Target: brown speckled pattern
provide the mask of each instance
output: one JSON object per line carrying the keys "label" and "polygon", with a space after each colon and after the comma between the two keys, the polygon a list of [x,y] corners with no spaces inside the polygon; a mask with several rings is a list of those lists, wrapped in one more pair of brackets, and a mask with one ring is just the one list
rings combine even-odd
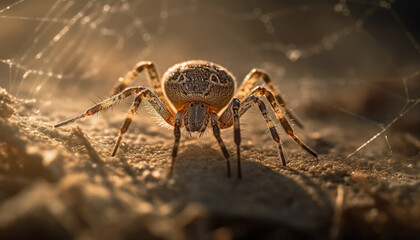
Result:
{"label": "brown speckled pattern", "polygon": [[164,87],[164,91],[167,97],[177,109],[190,102],[199,101],[210,105],[215,111],[219,111],[229,103],[230,99],[232,99],[235,89],[235,81],[232,74],[222,66],[206,61],[193,60],[174,65],[168,70],[163,77],[162,81]]}

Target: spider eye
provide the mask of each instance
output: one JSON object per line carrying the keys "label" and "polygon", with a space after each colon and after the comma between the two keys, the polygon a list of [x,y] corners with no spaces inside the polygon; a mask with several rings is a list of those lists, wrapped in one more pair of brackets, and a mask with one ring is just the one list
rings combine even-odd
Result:
{"label": "spider eye", "polygon": [[190,106],[193,107],[193,104],[191,102]]}
{"label": "spider eye", "polygon": [[201,107],[204,108],[204,106],[205,105],[201,104]]}

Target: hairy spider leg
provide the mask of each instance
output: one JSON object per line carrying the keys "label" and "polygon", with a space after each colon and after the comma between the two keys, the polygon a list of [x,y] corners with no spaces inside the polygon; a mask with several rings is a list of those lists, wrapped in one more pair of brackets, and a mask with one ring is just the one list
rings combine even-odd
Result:
{"label": "hairy spider leg", "polygon": [[66,120],[54,125],[54,127],[60,127],[64,125],[66,125],[73,122],[77,120],[94,114],[102,110],[107,108],[125,98],[134,94],[136,94],[144,90],[146,88],[142,87],[136,87],[134,88],[126,89],[126,90],[118,94],[104,100],[94,105],[89,108],[83,113]]}
{"label": "hairy spider leg", "polygon": [[231,177],[230,163],[230,159],[229,161],[230,156],[224,143],[222,139],[220,134],[220,130],[218,122],[217,114],[214,111],[211,115],[211,123],[213,128],[213,132],[215,137],[216,138],[221,149],[226,160],[227,166],[227,177]]}
{"label": "hairy spider leg", "polygon": [[148,101],[161,116],[168,124],[173,125],[174,116],[159,98],[150,90],[146,88],[142,87],[132,87],[126,89],[118,94],[107,99],[89,108],[85,112],[74,117],[54,125],[54,127],[60,127],[68,124],[85,117],[90,116],[98,112],[107,108],[125,98],[134,94],[138,94],[134,101],[132,106],[127,115],[127,117],[123,124],[121,128],[120,133],[113,150],[112,156],[115,155],[123,135],[127,130],[141,102],[143,98],[146,98]]}
{"label": "hairy spider leg", "polygon": [[234,120],[236,115],[238,121],[235,121],[234,130],[235,143],[237,147],[238,157],[237,162],[238,160],[238,178],[242,177],[240,165],[240,157],[239,153],[240,149],[240,137],[241,139],[240,133],[239,118],[255,104],[257,104],[262,115],[266,123],[267,128],[270,130],[271,135],[273,139],[278,145],[279,156],[282,160],[283,165],[286,166],[286,162],[282,145],[278,132],[271,118],[268,114],[266,106],[264,102],[257,96],[251,94],[241,103],[237,98],[233,99],[228,107],[233,110]]}
{"label": "hairy spider leg", "polygon": [[[294,141],[300,145],[302,149],[306,151],[316,158],[318,157],[317,153],[301,141],[294,133],[293,129],[287,120],[282,113],[280,108],[279,108],[273,95],[270,91],[263,87],[258,86],[250,93],[259,97],[265,96],[269,102],[271,106],[287,134],[291,136]],[[221,115],[220,114],[219,120],[221,127],[224,128],[230,127],[233,123],[233,118],[232,105],[232,101]]]}
{"label": "hairy spider leg", "polygon": [[119,135],[116,142],[115,142],[112,154],[112,156],[115,156],[121,141],[124,133],[127,131],[135,115],[138,108],[141,103],[142,99],[141,95],[140,95],[136,97],[130,109],[127,114],[127,116],[122,126],[121,127]]}
{"label": "hairy spider leg", "polygon": [[85,117],[90,116],[100,111],[108,108],[121,100],[134,94],[137,94],[145,90],[148,90],[156,101],[151,102],[152,105],[156,110],[168,124],[173,125],[173,115],[165,105],[148,89],[144,87],[131,87],[118,94],[104,100],[94,105],[89,108],[83,113],[61,122],[54,125],[55,128],[63,126],[71,123],[77,120]]}
{"label": "hairy spider leg", "polygon": [[[277,116],[279,120],[287,134],[291,136],[294,141],[299,144],[299,146],[313,156],[317,158],[318,154],[306,145],[295,135],[293,130],[287,120],[283,115],[274,98],[273,94],[268,90],[263,87],[259,86],[253,90],[251,94],[246,100],[252,96],[257,97],[266,96],[266,97]],[[233,107],[234,99],[225,110],[221,114],[219,118],[219,123],[222,129],[232,126],[234,118]],[[239,117],[243,116],[241,115],[251,106],[245,107],[242,106],[247,102],[245,100],[241,105],[239,113]],[[283,149],[279,147],[279,150],[281,154],[282,158],[283,165],[285,165],[285,159],[283,155]],[[262,108],[266,109],[264,104],[259,104],[259,106],[263,106]],[[273,135],[273,132],[270,127],[270,131]]]}
{"label": "hairy spider leg", "polygon": [[124,133],[127,132],[128,129],[135,115],[137,110],[140,105],[143,98],[147,98],[146,99],[162,117],[167,122],[172,125],[170,122],[172,121],[173,117],[173,116],[166,107],[160,100],[152,91],[148,89],[144,89],[143,91],[138,94],[133,103],[130,109],[127,114],[127,116],[124,122],[121,127],[119,135],[113,149],[112,156],[115,156],[121,141]]}
{"label": "hairy spider leg", "polygon": [[265,96],[271,105],[272,109],[274,110],[284,129],[289,136],[291,136],[294,141],[300,145],[302,149],[303,149],[316,158],[318,157],[317,153],[305,144],[294,134],[294,130],[293,129],[287,120],[283,115],[275,100],[273,95],[270,91],[263,87],[259,86],[253,90],[251,94],[258,96],[258,97]]}
{"label": "hairy spider leg", "polygon": [[233,105],[232,106],[233,115],[234,127],[234,141],[236,145],[237,161],[237,170],[238,178],[240,179],[242,178],[241,169],[240,150],[241,135],[240,134],[240,126],[239,113],[238,113],[240,106],[241,103],[239,99],[235,98],[232,101]]}
{"label": "hairy spider leg", "polygon": [[172,153],[172,159],[168,176],[170,176],[173,174],[174,164],[177,156],[180,139],[181,135],[180,128],[182,126],[183,118],[184,111],[180,111],[176,114],[174,124],[174,132],[175,140]]}
{"label": "hairy spider leg", "polygon": [[293,113],[288,109],[284,100],[281,96],[277,91],[270,78],[262,69],[253,68],[247,75],[238,89],[237,93],[235,94],[235,98],[237,98],[242,101],[249,95],[258,79],[262,78],[269,88],[274,96],[276,100],[285,111],[286,115],[291,119],[293,119],[297,126],[303,129],[303,125]]}
{"label": "hairy spider leg", "polygon": [[161,83],[155,66],[152,62],[148,61],[139,61],[134,67],[131,71],[127,72],[125,76],[121,78],[114,88],[112,95],[114,95],[122,91],[129,86],[140,73],[145,69],[147,71],[149,79],[152,84],[154,92],[170,111],[172,111],[171,106],[168,102],[164,95]]}

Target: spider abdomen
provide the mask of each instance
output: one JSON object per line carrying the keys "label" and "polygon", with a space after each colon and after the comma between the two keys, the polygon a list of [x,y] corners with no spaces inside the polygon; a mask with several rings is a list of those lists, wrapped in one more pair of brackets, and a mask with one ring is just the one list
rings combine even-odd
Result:
{"label": "spider abdomen", "polygon": [[227,105],[232,98],[235,90],[235,81],[233,75],[225,68],[217,64],[206,61],[194,60],[177,64],[170,68],[164,75],[162,80],[164,91],[167,97],[172,103],[176,109],[180,109],[184,105],[190,102],[202,102],[209,105],[217,112]]}

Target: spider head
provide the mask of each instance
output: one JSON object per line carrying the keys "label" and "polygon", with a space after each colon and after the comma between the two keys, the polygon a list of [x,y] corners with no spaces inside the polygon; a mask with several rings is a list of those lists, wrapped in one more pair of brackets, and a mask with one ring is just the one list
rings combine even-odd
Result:
{"label": "spider head", "polygon": [[201,102],[192,102],[188,104],[187,105],[185,109],[184,119],[184,124],[187,131],[192,132],[204,132],[208,124],[210,116],[209,109],[209,107],[205,104]]}

